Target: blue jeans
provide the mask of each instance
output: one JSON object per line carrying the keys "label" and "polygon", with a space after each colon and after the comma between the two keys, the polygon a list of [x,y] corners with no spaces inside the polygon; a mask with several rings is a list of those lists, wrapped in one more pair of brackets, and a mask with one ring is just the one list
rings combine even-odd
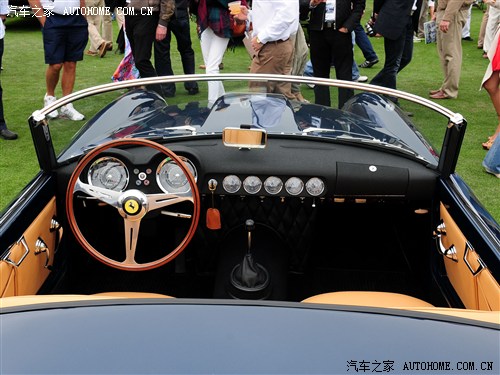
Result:
{"label": "blue jeans", "polygon": [[500,136],[497,136],[493,144],[483,160],[482,164],[488,171],[488,172],[496,174],[500,174]]}
{"label": "blue jeans", "polygon": [[358,46],[362,52],[365,60],[370,61],[378,60],[378,56],[374,50],[370,40],[360,23],[354,28],[355,38],[355,42]]}

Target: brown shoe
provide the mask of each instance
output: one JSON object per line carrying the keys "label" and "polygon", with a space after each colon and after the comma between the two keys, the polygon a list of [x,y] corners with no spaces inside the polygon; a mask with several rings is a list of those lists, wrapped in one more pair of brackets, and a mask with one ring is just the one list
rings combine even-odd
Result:
{"label": "brown shoe", "polygon": [[435,99],[449,99],[449,96],[444,93],[445,92],[439,91],[438,93],[432,94],[431,93],[430,98]]}
{"label": "brown shoe", "polygon": [[434,95],[442,91],[440,90],[442,89],[439,89],[435,90],[430,90],[429,93],[430,95]]}
{"label": "brown shoe", "polygon": [[88,50],[85,52],[85,55],[93,56],[97,56],[98,54],[98,52],[95,52]]}
{"label": "brown shoe", "polygon": [[[224,65],[225,64],[221,63],[219,65],[219,70],[223,70],[224,69]],[[198,66],[200,67],[198,68],[202,69],[206,69],[206,65],[202,64]]]}
{"label": "brown shoe", "polygon": [[109,42],[104,42],[99,46],[98,53],[101,59],[102,58],[103,58],[108,50],[108,48],[111,43]]}
{"label": "brown shoe", "polygon": [[113,51],[113,43],[111,42],[107,42],[109,43],[107,47],[107,51]]}

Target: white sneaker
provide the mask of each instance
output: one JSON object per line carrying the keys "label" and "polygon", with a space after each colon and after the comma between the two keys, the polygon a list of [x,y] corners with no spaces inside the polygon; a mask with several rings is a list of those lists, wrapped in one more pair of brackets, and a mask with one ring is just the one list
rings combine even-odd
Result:
{"label": "white sneaker", "polygon": [[358,82],[363,83],[368,81],[368,77],[366,76],[360,76],[354,81]]}
{"label": "white sneaker", "polygon": [[[55,96],[51,96],[47,94],[45,94],[44,99],[44,105],[45,107],[51,104],[55,101],[56,101],[56,97]],[[59,115],[57,110],[55,110],[51,112],[46,116],[52,119],[59,117],[57,116]]]}
{"label": "white sneaker", "polygon": [[60,112],[61,112],[61,116],[69,119],[75,121],[79,121],[84,119],[85,117],[84,115],[80,113],[75,109],[71,103],[68,104],[64,106],[62,106]]}

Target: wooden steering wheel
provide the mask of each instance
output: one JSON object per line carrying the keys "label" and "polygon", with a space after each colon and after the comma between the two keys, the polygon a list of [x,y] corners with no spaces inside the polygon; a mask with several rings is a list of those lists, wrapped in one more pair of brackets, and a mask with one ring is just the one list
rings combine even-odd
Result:
{"label": "wooden steering wheel", "polygon": [[[199,220],[200,212],[200,201],[199,194],[195,179],[183,162],[175,153],[162,145],[145,139],[121,139],[111,141],[97,147],[80,160],[70,178],[66,194],[66,211],[70,227],[76,238],[83,248],[95,258],[106,265],[119,269],[133,271],[147,270],[159,267],[171,261],[184,250],[193,237]],[[147,194],[138,189],[130,189],[123,191],[116,191],[92,185],[82,181],[82,173],[90,163],[96,159],[98,155],[111,148],[124,147],[137,146],[148,147],[159,151],[176,163],[184,174],[190,186],[189,192],[180,194],[164,193]],[[123,219],[125,231],[125,260],[119,261],[110,258],[97,250],[87,241],[80,228],[75,217],[74,205],[75,195],[80,192],[117,209]],[[146,263],[136,263],[136,255],[137,243],[141,221],[148,212],[186,201],[193,203],[193,214],[181,214],[180,216],[192,220],[185,236],[172,251],[165,251],[166,255]]]}

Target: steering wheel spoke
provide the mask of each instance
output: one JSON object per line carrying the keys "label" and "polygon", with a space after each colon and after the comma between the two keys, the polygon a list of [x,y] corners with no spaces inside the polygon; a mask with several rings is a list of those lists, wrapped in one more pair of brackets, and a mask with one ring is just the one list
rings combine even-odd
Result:
{"label": "steering wheel spoke", "polygon": [[179,203],[187,201],[193,202],[193,198],[190,194],[185,196],[173,194],[150,194],[146,196],[149,203],[149,209],[154,210],[162,208]]}
{"label": "steering wheel spoke", "polygon": [[121,193],[111,190],[100,187],[95,186],[82,182],[79,177],[75,183],[74,192],[80,191],[103,202],[108,204],[116,208],[120,207],[118,201]]}
{"label": "steering wheel spoke", "polygon": [[125,265],[135,265],[139,264],[135,261],[135,256],[139,231],[141,220],[131,220],[124,218],[125,236],[125,243],[126,257],[123,263]]}

